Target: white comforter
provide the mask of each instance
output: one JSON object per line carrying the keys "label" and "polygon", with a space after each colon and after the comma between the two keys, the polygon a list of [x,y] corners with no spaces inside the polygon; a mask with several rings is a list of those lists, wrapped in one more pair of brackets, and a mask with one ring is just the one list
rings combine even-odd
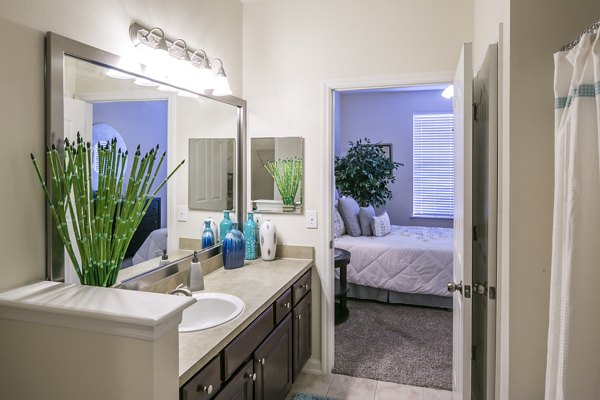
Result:
{"label": "white comforter", "polygon": [[335,247],[345,249],[351,252],[351,261],[347,268],[347,282],[378,288],[393,290],[398,292],[434,295],[449,297],[452,295],[447,291],[447,283],[452,281],[453,253],[453,228],[436,228],[413,226],[398,226],[392,225],[390,234],[382,237],[354,237],[343,235],[335,240]]}

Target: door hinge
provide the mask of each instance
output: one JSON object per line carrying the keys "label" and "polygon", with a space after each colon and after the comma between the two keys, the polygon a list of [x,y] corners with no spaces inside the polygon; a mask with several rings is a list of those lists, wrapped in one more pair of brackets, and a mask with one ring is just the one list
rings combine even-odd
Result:
{"label": "door hinge", "polygon": [[490,286],[488,292],[488,298],[492,300],[495,300],[496,298],[496,288],[492,286]]}
{"label": "door hinge", "polygon": [[478,120],[477,116],[478,112],[478,107],[477,103],[473,103],[473,120],[476,121]]}
{"label": "door hinge", "polygon": [[475,361],[476,357],[476,346],[474,345],[472,345],[472,349],[471,360],[474,361]]}
{"label": "door hinge", "polygon": [[471,298],[471,286],[469,285],[464,285],[464,297],[467,298]]}
{"label": "door hinge", "polygon": [[473,225],[472,232],[472,236],[473,236],[472,240],[475,241],[477,241],[477,229],[476,225]]}
{"label": "door hinge", "polygon": [[334,241],[330,240],[329,245],[329,249],[333,249],[333,242]]}

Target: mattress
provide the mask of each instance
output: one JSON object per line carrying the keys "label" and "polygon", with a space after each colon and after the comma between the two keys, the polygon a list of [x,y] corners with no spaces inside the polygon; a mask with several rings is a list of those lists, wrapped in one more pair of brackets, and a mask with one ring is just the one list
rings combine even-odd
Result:
{"label": "mattress", "polygon": [[[351,260],[347,267],[347,281],[355,284],[407,293],[431,295],[449,297],[453,295],[447,291],[447,283],[452,281],[453,271],[453,229],[449,228],[392,225],[390,234],[382,237],[367,236],[353,237],[345,235],[335,239],[335,247],[351,251]],[[336,276],[340,273],[336,270]]]}

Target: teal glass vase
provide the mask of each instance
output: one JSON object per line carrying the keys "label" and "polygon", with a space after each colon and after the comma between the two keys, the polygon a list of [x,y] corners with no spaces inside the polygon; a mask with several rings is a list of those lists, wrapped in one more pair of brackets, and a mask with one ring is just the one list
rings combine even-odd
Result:
{"label": "teal glass vase", "polygon": [[257,223],[253,219],[253,213],[248,211],[248,218],[243,227],[244,234],[246,242],[245,255],[246,260],[253,260],[257,258]]}
{"label": "teal glass vase", "polygon": [[221,221],[219,227],[219,235],[221,242],[223,242],[227,234],[232,228],[232,222],[229,215],[230,211],[225,209],[224,213],[224,217]]}

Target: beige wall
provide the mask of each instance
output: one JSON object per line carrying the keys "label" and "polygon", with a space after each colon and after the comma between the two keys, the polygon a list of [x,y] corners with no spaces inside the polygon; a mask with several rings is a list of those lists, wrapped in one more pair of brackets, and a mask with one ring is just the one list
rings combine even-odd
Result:
{"label": "beige wall", "polygon": [[3,89],[0,98],[0,124],[4,143],[0,148],[0,185],[3,189],[0,211],[1,230],[0,237],[0,251],[10,262],[0,262],[0,290],[14,287],[38,279],[43,279],[45,274],[44,199],[29,158],[31,152],[43,160],[44,138],[44,70],[43,66],[44,48],[43,40],[46,31],[51,31],[117,54],[126,54],[131,45],[128,34],[129,25],[135,20],[149,26],[160,26],[171,36],[184,38],[191,47],[206,49],[208,55],[222,57],[235,96],[242,96],[242,4],[237,0],[179,0],[168,2],[153,0],[103,0],[65,0],[61,1],[43,0],[3,0],[0,4],[0,51],[3,55],[0,65],[0,84]]}
{"label": "beige wall", "polygon": [[[471,0],[448,2],[435,1],[381,0],[366,1],[352,0],[267,0],[244,4],[244,97],[248,102],[248,137],[271,136],[303,136],[305,140],[305,184],[304,201],[305,209],[318,210],[318,230],[306,230],[304,215],[292,216],[268,215],[277,225],[280,241],[286,244],[310,245],[315,247],[318,270],[322,271],[330,266],[320,260],[326,254],[327,242],[322,240],[322,231],[325,227],[324,215],[326,184],[323,147],[325,131],[324,121],[323,84],[328,80],[382,77],[416,73],[433,73],[441,71],[454,71],[463,42],[472,41],[473,23],[473,4]],[[320,300],[313,298],[313,358],[320,358]]]}

